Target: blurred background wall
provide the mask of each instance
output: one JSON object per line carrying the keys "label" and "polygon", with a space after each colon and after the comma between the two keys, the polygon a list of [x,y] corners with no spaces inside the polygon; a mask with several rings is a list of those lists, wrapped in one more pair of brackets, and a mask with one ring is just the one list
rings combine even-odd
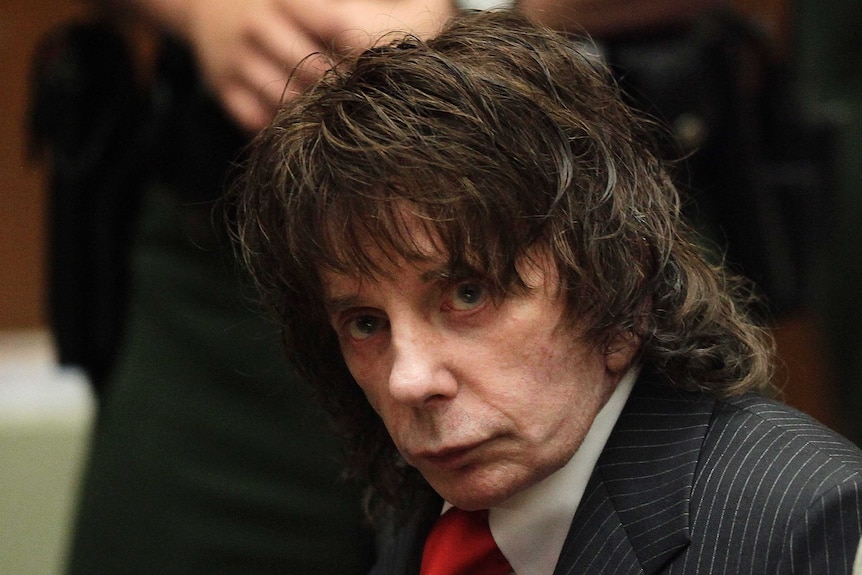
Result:
{"label": "blurred background wall", "polygon": [[70,0],[0,0],[0,111],[0,227],[0,329],[37,329],[46,326],[45,302],[45,195],[42,184],[42,175],[35,165],[28,162],[25,132],[29,72],[36,44],[47,30],[85,11],[81,3]]}
{"label": "blurred background wall", "polygon": [[86,379],[78,372],[55,369],[51,340],[46,328],[46,199],[41,171],[28,161],[25,131],[29,72],[36,44],[47,30],[84,12],[83,7],[71,0],[0,0],[0,572],[4,575],[55,575],[61,572],[80,470],[85,454],[95,407]]}

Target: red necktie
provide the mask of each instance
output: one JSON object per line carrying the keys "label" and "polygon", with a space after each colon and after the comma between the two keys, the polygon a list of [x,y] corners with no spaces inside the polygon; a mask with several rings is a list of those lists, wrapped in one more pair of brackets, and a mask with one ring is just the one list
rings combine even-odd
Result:
{"label": "red necktie", "polygon": [[452,507],[440,517],[428,536],[424,548],[420,575],[507,575],[512,573],[512,568],[495,543],[489,528],[487,510],[468,512]]}

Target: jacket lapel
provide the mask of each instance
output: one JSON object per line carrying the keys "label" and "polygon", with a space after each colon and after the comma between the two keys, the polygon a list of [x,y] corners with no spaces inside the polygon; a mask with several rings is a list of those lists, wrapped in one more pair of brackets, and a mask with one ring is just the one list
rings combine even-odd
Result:
{"label": "jacket lapel", "polygon": [[694,476],[700,451],[712,414],[714,403],[712,399],[675,390],[668,386],[639,381],[635,386],[592,475],[577,511],[554,575],[609,572],[620,573],[656,573],[689,545],[689,506]]}

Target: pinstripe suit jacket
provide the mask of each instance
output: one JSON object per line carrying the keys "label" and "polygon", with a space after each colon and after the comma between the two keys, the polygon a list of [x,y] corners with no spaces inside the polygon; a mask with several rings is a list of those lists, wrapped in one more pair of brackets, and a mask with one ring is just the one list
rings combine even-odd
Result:
{"label": "pinstripe suit jacket", "polygon": [[[554,575],[633,574],[850,574],[862,527],[862,451],[806,416],[782,404],[753,394],[727,400],[676,391],[667,386],[640,381],[636,385],[595,468],[574,518]],[[439,513],[441,502],[435,496],[416,503],[414,516],[381,532],[381,547],[373,575],[417,575],[424,538]]]}

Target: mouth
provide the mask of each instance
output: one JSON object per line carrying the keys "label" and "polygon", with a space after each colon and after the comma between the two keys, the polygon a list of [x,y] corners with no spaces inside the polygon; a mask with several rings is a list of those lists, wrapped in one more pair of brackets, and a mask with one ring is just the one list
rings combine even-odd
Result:
{"label": "mouth", "polygon": [[476,451],[486,442],[482,441],[467,445],[448,447],[440,449],[430,450],[419,453],[415,456],[415,460],[420,460],[435,467],[445,469],[456,469],[464,467],[475,461],[477,457]]}

